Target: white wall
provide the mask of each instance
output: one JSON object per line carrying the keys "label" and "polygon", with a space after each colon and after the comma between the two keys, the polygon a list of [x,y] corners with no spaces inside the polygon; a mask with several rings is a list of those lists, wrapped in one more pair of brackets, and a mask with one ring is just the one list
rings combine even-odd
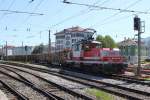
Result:
{"label": "white wall", "polygon": [[12,55],[26,55],[26,52],[28,56],[29,55],[32,53],[33,49],[33,47],[29,47],[28,45],[27,50],[28,51],[25,51],[25,47],[14,47],[12,50]]}

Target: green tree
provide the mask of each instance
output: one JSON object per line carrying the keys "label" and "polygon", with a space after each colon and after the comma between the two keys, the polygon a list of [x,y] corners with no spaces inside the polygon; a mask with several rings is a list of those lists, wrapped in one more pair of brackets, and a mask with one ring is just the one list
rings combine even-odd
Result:
{"label": "green tree", "polygon": [[32,54],[38,54],[43,52],[44,46],[43,44],[38,45],[40,46],[36,46],[32,52]]}
{"label": "green tree", "polygon": [[96,40],[102,43],[102,47],[105,48],[113,48],[117,47],[117,45],[113,39],[111,39],[113,38],[108,35],[107,34],[104,38],[102,35],[98,35],[96,38]]}
{"label": "green tree", "polygon": [[98,35],[96,38],[96,40],[102,43],[102,45],[101,43],[102,47],[106,47],[106,43],[104,37],[102,35]]}
{"label": "green tree", "polygon": [[108,35],[106,35],[104,39],[105,43],[106,43],[106,47],[109,48],[115,48],[117,46],[115,42],[112,37],[111,37]]}

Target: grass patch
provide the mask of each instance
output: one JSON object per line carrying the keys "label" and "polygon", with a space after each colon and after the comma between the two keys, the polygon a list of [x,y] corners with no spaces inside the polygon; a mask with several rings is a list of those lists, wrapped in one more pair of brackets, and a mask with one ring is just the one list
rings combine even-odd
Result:
{"label": "grass patch", "polygon": [[113,96],[113,95],[110,94],[100,90],[94,89],[87,89],[86,92],[97,97],[95,98],[98,100],[115,100]]}
{"label": "grass patch", "polygon": [[145,78],[145,80],[150,81],[150,78]]}

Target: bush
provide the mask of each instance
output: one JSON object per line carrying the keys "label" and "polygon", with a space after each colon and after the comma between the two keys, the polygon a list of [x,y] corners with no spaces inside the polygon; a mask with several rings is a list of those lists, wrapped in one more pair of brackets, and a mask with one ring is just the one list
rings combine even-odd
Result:
{"label": "bush", "polygon": [[150,59],[145,59],[146,62],[150,62]]}

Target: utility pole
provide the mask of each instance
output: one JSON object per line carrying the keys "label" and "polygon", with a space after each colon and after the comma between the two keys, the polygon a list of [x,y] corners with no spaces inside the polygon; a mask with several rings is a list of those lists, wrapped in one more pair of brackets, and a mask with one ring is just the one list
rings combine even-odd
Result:
{"label": "utility pole", "polygon": [[[49,44],[48,44],[48,54],[50,58],[50,54],[51,54],[51,38],[50,38],[50,33],[52,32],[49,30]],[[52,57],[52,56],[51,56]],[[52,58],[51,59],[52,59]]]}
{"label": "utility pole", "polygon": [[4,48],[2,44],[2,61],[4,58],[4,49],[3,51]]}
{"label": "utility pole", "polygon": [[141,72],[140,74],[141,70],[141,26],[138,32],[138,63],[137,72],[137,76],[140,76]]}
{"label": "utility pole", "polygon": [[[134,19],[134,30],[138,31],[138,63],[136,75],[139,77],[141,75],[140,71],[141,73],[141,33],[144,33],[145,29],[145,22],[144,21],[140,21],[142,20],[137,16],[135,16]],[[143,27],[142,25],[142,23],[144,23]],[[141,29],[143,28],[144,30]]]}
{"label": "utility pole", "polygon": [[8,56],[7,58],[8,54],[7,45],[7,40],[6,42],[6,47],[5,45],[6,51],[6,62],[7,60]]}
{"label": "utility pole", "polygon": [[49,55],[51,52],[51,42],[50,33],[51,31],[49,29]]}
{"label": "utility pole", "polygon": [[28,46],[25,46],[25,54],[26,52],[25,56],[26,54],[25,59],[26,64],[28,60],[27,50],[28,52]]}
{"label": "utility pole", "polygon": [[24,55],[23,50],[24,52],[23,44],[23,40],[22,43],[22,55]]}

